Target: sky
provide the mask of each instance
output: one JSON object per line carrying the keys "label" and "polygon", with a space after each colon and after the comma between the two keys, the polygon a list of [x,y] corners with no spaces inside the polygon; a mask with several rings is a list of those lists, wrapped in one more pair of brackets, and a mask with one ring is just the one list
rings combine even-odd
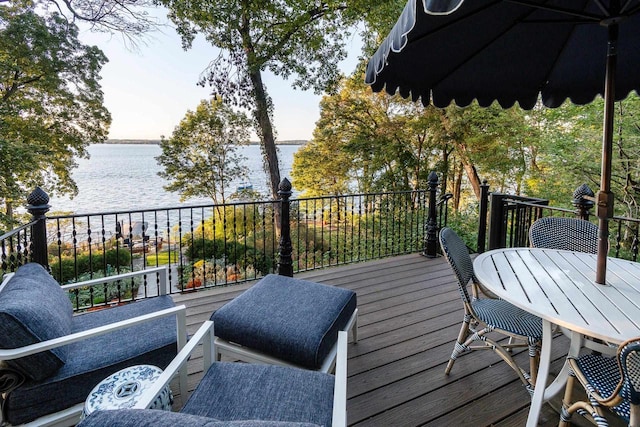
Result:
{"label": "sky", "polygon": [[[188,110],[194,110],[202,99],[210,99],[210,88],[196,85],[200,75],[217,53],[202,37],[197,37],[190,51],[184,51],[181,46],[180,38],[173,28],[165,28],[160,32],[155,32],[143,40],[136,49],[132,49],[120,36],[97,33],[81,30],[80,39],[84,43],[98,46],[110,60],[102,68],[100,81],[104,94],[104,102],[112,117],[109,139],[158,139],[162,136],[170,137],[173,131]],[[274,122],[278,140],[309,140],[319,116],[319,104],[321,96],[309,91],[293,90],[290,82],[266,73],[264,80],[275,107]],[[360,42],[354,37],[349,46],[349,57],[339,65],[345,74],[351,73],[355,67],[360,51]],[[253,133],[250,139],[258,140]]]}

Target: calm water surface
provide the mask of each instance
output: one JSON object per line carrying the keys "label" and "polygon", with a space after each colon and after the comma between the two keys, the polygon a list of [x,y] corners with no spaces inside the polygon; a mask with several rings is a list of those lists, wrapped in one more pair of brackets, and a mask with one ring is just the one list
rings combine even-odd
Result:
{"label": "calm water surface", "polygon": [[[183,205],[192,205],[212,202],[207,198],[190,198],[181,203],[179,194],[165,191],[163,187],[169,182],[157,175],[162,169],[155,159],[161,152],[160,146],[153,144],[93,144],[88,147],[91,159],[78,159],[78,167],[72,175],[78,186],[79,193],[73,200],[68,197],[52,197],[49,203],[52,206],[50,212],[71,211],[77,213],[89,213],[166,207]],[[238,148],[238,153],[247,158],[245,163],[249,170],[251,183],[254,189],[266,196],[268,194],[267,177],[263,171],[261,148],[257,144]],[[299,144],[278,146],[281,177],[290,177],[293,154],[300,148]],[[240,182],[233,182],[231,189],[233,191]]]}

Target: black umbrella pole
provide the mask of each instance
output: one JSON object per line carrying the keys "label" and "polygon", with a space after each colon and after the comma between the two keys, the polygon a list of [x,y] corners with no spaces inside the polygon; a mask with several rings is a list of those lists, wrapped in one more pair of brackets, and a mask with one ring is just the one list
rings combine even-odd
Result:
{"label": "black umbrella pole", "polygon": [[611,190],[611,169],[612,161],[614,110],[617,63],[618,24],[612,23],[608,28],[609,35],[604,92],[604,116],[601,173],[601,188],[597,196],[597,215],[599,219],[599,229],[598,250],[595,282],[601,284],[606,284],[606,267],[609,244],[608,220],[613,216],[613,194]]}

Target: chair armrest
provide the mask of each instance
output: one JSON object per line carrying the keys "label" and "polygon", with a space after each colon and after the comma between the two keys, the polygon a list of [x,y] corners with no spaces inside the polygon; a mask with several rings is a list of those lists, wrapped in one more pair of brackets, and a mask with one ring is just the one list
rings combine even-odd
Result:
{"label": "chair armrest", "polygon": [[2,284],[1,282],[0,287],[0,293],[2,290],[10,279],[14,276],[15,273],[8,273],[3,276]]}
{"label": "chair armrest", "polygon": [[160,295],[166,295],[168,282],[168,273],[169,271],[167,266],[160,266],[158,267],[152,267],[141,270],[103,277],[66,285],[61,286],[62,290],[69,291],[77,288],[94,286],[117,281],[145,275],[150,275],[159,273],[160,281]]}
{"label": "chair armrest", "polygon": [[12,349],[0,349],[0,360],[9,360],[27,356],[47,350],[76,342],[92,337],[102,335],[114,331],[130,327],[160,318],[175,315],[177,316],[177,334],[178,348],[181,349],[186,339],[186,307],[183,305],[178,306],[120,321],[57,338],[18,348]]}
{"label": "chair armrest", "polygon": [[[158,379],[137,401],[132,409],[147,409],[152,405],[156,398],[187,363],[191,354],[202,341],[204,348],[204,373],[211,364],[212,349],[213,321],[206,321],[198,330],[163,372]],[[336,363],[332,425],[336,427],[346,427],[347,423],[346,412],[347,388],[347,350],[348,333],[341,330],[338,334],[338,346]]]}
{"label": "chair armrest", "polygon": [[344,331],[339,331],[338,336],[338,340],[336,360],[333,409],[332,424],[333,427],[346,427],[347,423],[346,411],[347,393],[347,356],[348,350],[347,346],[348,336],[348,332]]}
{"label": "chair armrest", "polygon": [[[213,330],[213,321],[206,321],[196,332],[168,366],[156,381],[136,402],[132,409],[146,409],[150,407],[156,398],[186,364],[195,348],[202,342],[204,349],[204,367],[203,371],[206,372],[212,361],[211,357],[212,353],[211,349]],[[183,402],[186,401],[186,390],[181,390]]]}

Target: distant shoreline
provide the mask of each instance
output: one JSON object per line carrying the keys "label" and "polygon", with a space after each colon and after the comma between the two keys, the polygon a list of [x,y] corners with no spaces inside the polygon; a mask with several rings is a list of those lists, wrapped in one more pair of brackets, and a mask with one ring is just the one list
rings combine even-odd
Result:
{"label": "distant shoreline", "polygon": [[[159,145],[161,140],[134,139],[110,139],[106,141],[105,140],[104,144],[148,144]],[[309,141],[305,140],[285,140],[281,141],[277,141],[275,145],[304,145]],[[250,141],[250,145],[260,145],[259,141]]]}

